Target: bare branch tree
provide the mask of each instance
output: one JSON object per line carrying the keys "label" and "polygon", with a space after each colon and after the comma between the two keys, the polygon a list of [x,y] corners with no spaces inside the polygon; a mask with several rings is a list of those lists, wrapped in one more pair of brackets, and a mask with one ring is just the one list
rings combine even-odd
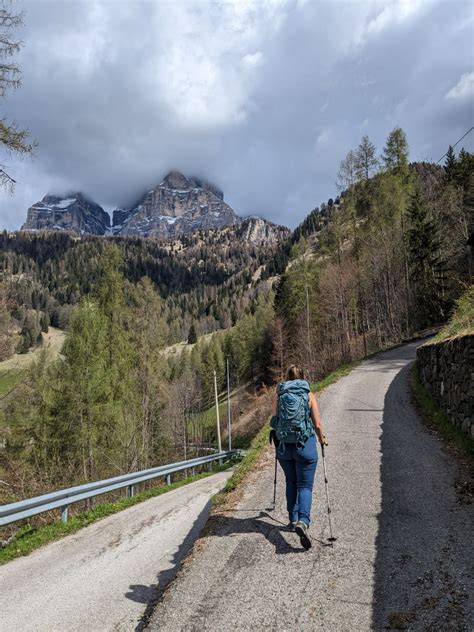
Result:
{"label": "bare branch tree", "polygon": [[[21,50],[22,42],[14,38],[13,31],[23,24],[24,17],[23,12],[17,12],[13,11],[11,0],[0,0],[0,100],[4,100],[7,90],[16,89],[21,85],[21,71],[19,65],[10,59]],[[31,154],[35,144],[28,142],[29,130],[21,130],[15,121],[8,122],[4,116],[0,121],[0,145],[6,152],[21,155]],[[0,162],[0,185],[9,188],[12,192],[15,182],[14,178],[7,173],[6,165]]]}

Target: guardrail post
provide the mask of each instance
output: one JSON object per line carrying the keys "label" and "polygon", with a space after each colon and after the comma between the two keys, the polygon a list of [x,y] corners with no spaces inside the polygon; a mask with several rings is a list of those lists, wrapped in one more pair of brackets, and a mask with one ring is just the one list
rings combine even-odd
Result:
{"label": "guardrail post", "polygon": [[169,473],[166,477],[166,484],[169,485],[171,484],[171,476]]}
{"label": "guardrail post", "polygon": [[131,498],[132,497],[135,495],[135,489],[134,485],[131,485],[127,487],[127,497]]}
{"label": "guardrail post", "polygon": [[68,519],[68,512],[69,506],[66,506],[62,508],[61,513],[61,521],[65,524],[67,523]]}
{"label": "guardrail post", "polygon": [[196,472],[196,470],[194,466],[192,469],[192,476],[195,476]]}

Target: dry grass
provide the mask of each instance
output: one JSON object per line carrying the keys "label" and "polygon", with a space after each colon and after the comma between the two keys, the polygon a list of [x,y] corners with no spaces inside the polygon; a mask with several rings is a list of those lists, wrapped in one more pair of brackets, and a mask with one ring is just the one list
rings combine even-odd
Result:
{"label": "dry grass", "polygon": [[52,356],[57,357],[60,353],[65,340],[65,332],[56,328],[50,327],[48,333],[43,333],[43,345],[30,349],[26,354],[17,354],[6,360],[0,362],[0,376],[17,373],[30,367],[41,351],[45,349],[51,352]]}

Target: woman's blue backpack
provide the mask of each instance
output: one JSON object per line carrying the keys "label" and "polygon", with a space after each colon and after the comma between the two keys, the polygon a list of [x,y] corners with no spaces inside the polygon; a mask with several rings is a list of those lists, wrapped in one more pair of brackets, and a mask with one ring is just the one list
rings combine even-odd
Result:
{"label": "woman's blue backpack", "polygon": [[305,380],[291,380],[279,384],[277,389],[278,401],[278,406],[277,415],[273,425],[277,438],[280,443],[290,443],[297,444],[298,447],[302,447],[306,441],[313,433],[313,428],[310,416],[309,398],[310,388],[309,383]]}

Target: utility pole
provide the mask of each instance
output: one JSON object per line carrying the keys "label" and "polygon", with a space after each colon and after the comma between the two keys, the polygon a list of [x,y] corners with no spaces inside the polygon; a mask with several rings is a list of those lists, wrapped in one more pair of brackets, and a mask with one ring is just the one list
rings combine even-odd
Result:
{"label": "utility pole", "polygon": [[308,346],[309,362],[310,367],[309,374],[310,382],[312,381],[313,373],[312,348],[311,350],[310,322],[309,299],[308,284],[307,286],[307,282],[305,285],[306,299],[307,324],[307,342]]}
{"label": "utility pole", "polygon": [[216,415],[217,429],[218,451],[219,453],[222,452],[221,437],[220,428],[219,405],[218,398],[217,383],[217,379],[216,370],[214,370],[214,379],[215,395]]}
{"label": "utility pole", "polygon": [[227,401],[228,423],[228,449],[230,452],[232,448],[231,429],[231,412],[230,389],[230,384],[229,363],[229,359],[227,356],[226,366],[227,364]]}

